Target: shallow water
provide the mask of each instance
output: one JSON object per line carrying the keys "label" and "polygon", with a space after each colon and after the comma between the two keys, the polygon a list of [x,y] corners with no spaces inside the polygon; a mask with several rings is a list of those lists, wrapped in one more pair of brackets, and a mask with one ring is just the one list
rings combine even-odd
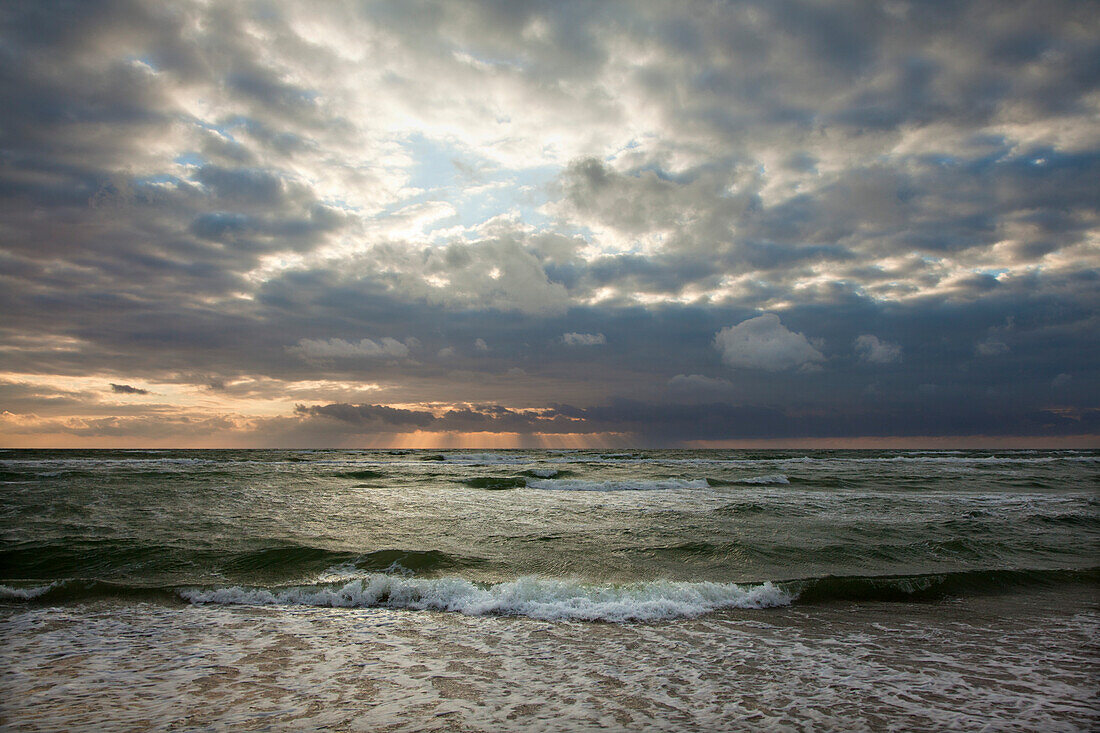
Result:
{"label": "shallow water", "polygon": [[1087,730],[1099,723],[1097,638],[1100,616],[1092,599],[1068,594],[966,599],[927,604],[865,603],[720,613],[676,622],[605,624],[390,610],[98,603],[3,610],[0,631],[8,644],[1,672],[5,726],[15,730],[57,729],[244,728],[366,730],[746,730],[750,729],[909,730]]}

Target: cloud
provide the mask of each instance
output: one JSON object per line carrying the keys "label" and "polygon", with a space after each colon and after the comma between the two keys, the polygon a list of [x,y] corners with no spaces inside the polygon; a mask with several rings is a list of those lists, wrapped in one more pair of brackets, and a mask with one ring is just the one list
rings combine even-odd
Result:
{"label": "cloud", "polygon": [[979,356],[987,357],[1004,355],[1011,351],[1007,341],[1015,329],[1015,319],[1010,316],[1000,325],[989,328],[985,337],[974,345],[974,353]]}
{"label": "cloud", "polygon": [[670,393],[677,397],[692,400],[726,400],[734,398],[738,393],[734,384],[728,380],[709,377],[697,374],[677,374],[668,381],[667,386]]}
{"label": "cloud", "polygon": [[824,356],[800,333],[793,332],[784,327],[776,314],[767,313],[720,330],[714,337],[713,346],[720,352],[723,363],[736,368],[758,369],[768,371],[780,371],[808,365],[823,360]]}
{"label": "cloud", "polygon": [[854,347],[861,360],[872,363],[885,364],[901,362],[902,357],[902,347],[896,343],[882,341],[876,336],[869,334],[864,334],[857,337],[854,342]]}
{"label": "cloud", "polygon": [[438,413],[425,409],[392,408],[384,405],[338,403],[297,407],[295,412],[305,427],[324,431],[337,430],[352,434],[419,432],[505,432],[523,435],[612,434],[632,436],[635,445],[667,445],[676,441],[844,436],[939,435],[1077,435],[1100,428],[1100,410],[1068,414],[1047,410],[1000,409],[979,415],[952,405],[950,401],[935,401],[938,390],[928,385],[921,398],[926,401],[917,417],[905,418],[874,408],[862,408],[855,415],[829,411],[809,413],[761,405],[717,403],[667,404],[621,399],[584,408],[560,404],[537,409],[522,410],[487,404],[457,406]]}
{"label": "cloud", "polygon": [[329,418],[362,428],[386,428],[411,429],[428,426],[435,422],[436,418],[431,412],[393,408],[388,406],[368,404],[329,404],[309,407],[300,405],[295,409],[298,414]]}
{"label": "cloud", "polygon": [[481,338],[477,338],[474,342],[474,346],[476,350],[484,352],[490,350],[485,340]]}
{"label": "cloud", "polygon": [[438,415],[431,411],[400,409],[374,404],[329,404],[312,406],[298,405],[295,411],[299,416],[324,418],[341,422],[356,432],[390,431],[397,432],[421,429],[433,432],[485,432],[546,433],[597,432],[593,427],[556,408],[546,408],[535,410],[516,410],[496,405],[469,405],[451,408]]}
{"label": "cloud", "polygon": [[290,350],[306,358],[317,359],[355,359],[406,358],[409,354],[408,346],[390,337],[383,337],[378,342],[365,338],[355,343],[336,338],[324,340],[318,339],[302,339]]}
{"label": "cloud", "polygon": [[119,384],[111,383],[110,385],[112,392],[120,394],[130,394],[147,395],[151,393],[148,390],[124,384]]}
{"label": "cloud", "polygon": [[572,346],[588,346],[606,344],[606,339],[603,333],[583,333],[569,332],[562,335],[562,342],[567,345]]}
{"label": "cloud", "polygon": [[[826,411],[876,429],[995,429],[998,400],[1040,416],[1052,397],[1081,414],[1100,403],[1099,275],[1095,247],[1100,231],[1096,15],[1090,3],[948,2],[927,13],[901,2],[600,3],[380,2],[306,6],[271,0],[260,14],[239,3],[66,3],[44,0],[0,10],[0,105],[4,138],[0,182],[0,300],[3,379],[31,386],[4,407],[21,415],[80,417],[79,436],[127,428],[109,420],[121,410],[163,411],[146,400],[106,400],[105,384],[125,377],[179,400],[226,401],[234,414],[286,414],[296,402],[358,404],[377,389],[394,405],[568,403],[609,429],[642,430],[641,414],[658,421],[665,440],[742,418],[789,432],[795,415]],[[823,363],[824,347],[761,312],[833,345],[852,344],[852,359],[832,358],[827,380],[804,380],[799,372]],[[889,365],[871,398],[856,360]],[[746,397],[775,412],[699,407]],[[630,408],[613,400],[637,393],[676,403]],[[737,373],[733,382],[713,378],[715,348]],[[1043,431],[1044,417],[1003,423]],[[471,407],[465,422],[498,425]],[[318,442],[345,424],[328,418]],[[1059,374],[1075,375],[1051,393]]]}
{"label": "cloud", "polygon": [[996,356],[1008,353],[1010,349],[1008,345],[998,338],[994,336],[990,336],[975,344],[974,349],[975,353],[980,356]]}

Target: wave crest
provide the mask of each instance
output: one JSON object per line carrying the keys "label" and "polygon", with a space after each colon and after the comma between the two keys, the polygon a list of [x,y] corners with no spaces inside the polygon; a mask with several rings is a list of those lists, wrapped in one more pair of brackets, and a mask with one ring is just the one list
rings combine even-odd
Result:
{"label": "wave crest", "polygon": [[31,600],[46,594],[57,586],[57,583],[51,583],[47,585],[31,587],[14,587],[6,585],[0,585],[0,601],[7,600]]}
{"label": "wave crest", "polygon": [[513,581],[484,586],[459,578],[422,579],[385,575],[372,575],[343,585],[275,589],[237,587],[213,589],[184,589],[179,592],[184,599],[196,604],[291,605],[334,607],[377,607],[397,609],[451,611],[475,616],[494,615],[516,615],[545,620],[574,620],[620,622],[665,620],[698,616],[721,609],[757,609],[789,605],[794,597],[770,582],[747,587],[729,583],[659,581],[619,586],[582,584],[577,582],[524,577]]}

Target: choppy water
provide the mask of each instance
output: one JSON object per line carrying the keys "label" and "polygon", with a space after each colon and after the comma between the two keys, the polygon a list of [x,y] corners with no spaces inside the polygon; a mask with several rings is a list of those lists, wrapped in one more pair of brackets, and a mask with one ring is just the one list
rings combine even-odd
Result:
{"label": "choppy water", "polygon": [[[78,451],[2,451],[0,455],[0,629],[3,633],[2,722],[17,729],[89,727],[105,715],[121,728],[161,725],[200,700],[212,717],[190,725],[429,729],[437,724],[516,729],[825,727],[838,729],[883,728],[1087,729],[1100,724],[1096,684],[1097,582],[1100,578],[1100,451],[641,451]],[[144,683],[151,697],[134,699]]]}

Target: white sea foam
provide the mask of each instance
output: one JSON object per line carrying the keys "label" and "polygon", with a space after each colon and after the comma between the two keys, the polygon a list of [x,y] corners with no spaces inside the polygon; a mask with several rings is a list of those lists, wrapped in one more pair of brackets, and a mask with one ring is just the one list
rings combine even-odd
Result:
{"label": "white sea foam", "polygon": [[861,463],[921,463],[944,464],[1042,464],[1066,461],[1081,462],[1100,462],[1100,456],[1062,456],[1022,457],[1010,455],[982,456],[916,455],[901,455],[899,456],[863,458],[850,458],[845,460]]}
{"label": "white sea foam", "polygon": [[707,488],[710,484],[704,479],[690,479],[637,480],[619,481],[592,481],[575,479],[561,480],[535,479],[528,479],[526,487],[534,489],[570,491],[596,491],[600,492],[623,491],[640,491],[697,488]]}
{"label": "white sea foam", "polygon": [[646,621],[691,617],[722,609],[759,609],[791,604],[792,596],[770,583],[754,586],[741,586],[729,583],[660,581],[619,586],[582,584],[577,582],[524,577],[510,582],[481,586],[460,578],[423,579],[376,574],[338,586],[271,589],[236,587],[213,589],[188,589],[180,591],[181,597],[195,604],[283,605],[357,608],[378,607],[397,609],[451,611],[473,616],[496,615],[518,615],[545,620]]}
{"label": "white sea foam", "polygon": [[[1097,730],[1095,667],[1082,653],[1098,637],[1100,618],[1087,601],[1043,603],[1014,612],[994,599],[980,599],[975,606],[950,604],[935,615],[920,605],[821,605],[791,613],[717,613],[673,623],[610,624],[556,623],[370,609],[335,612],[328,608],[273,607],[256,614],[231,607],[141,603],[38,606],[0,615],[0,690],[6,720],[49,721],[54,730],[92,730],[105,727],[135,730],[188,728],[303,730],[340,729],[414,731],[437,729],[514,730],[565,733],[580,730],[864,730],[875,720],[896,730]],[[272,684],[275,664],[283,671]]]}
{"label": "white sea foam", "polygon": [[43,595],[55,587],[58,583],[51,583],[51,584],[26,588],[20,588],[4,585],[0,585],[0,600],[29,600]]}

